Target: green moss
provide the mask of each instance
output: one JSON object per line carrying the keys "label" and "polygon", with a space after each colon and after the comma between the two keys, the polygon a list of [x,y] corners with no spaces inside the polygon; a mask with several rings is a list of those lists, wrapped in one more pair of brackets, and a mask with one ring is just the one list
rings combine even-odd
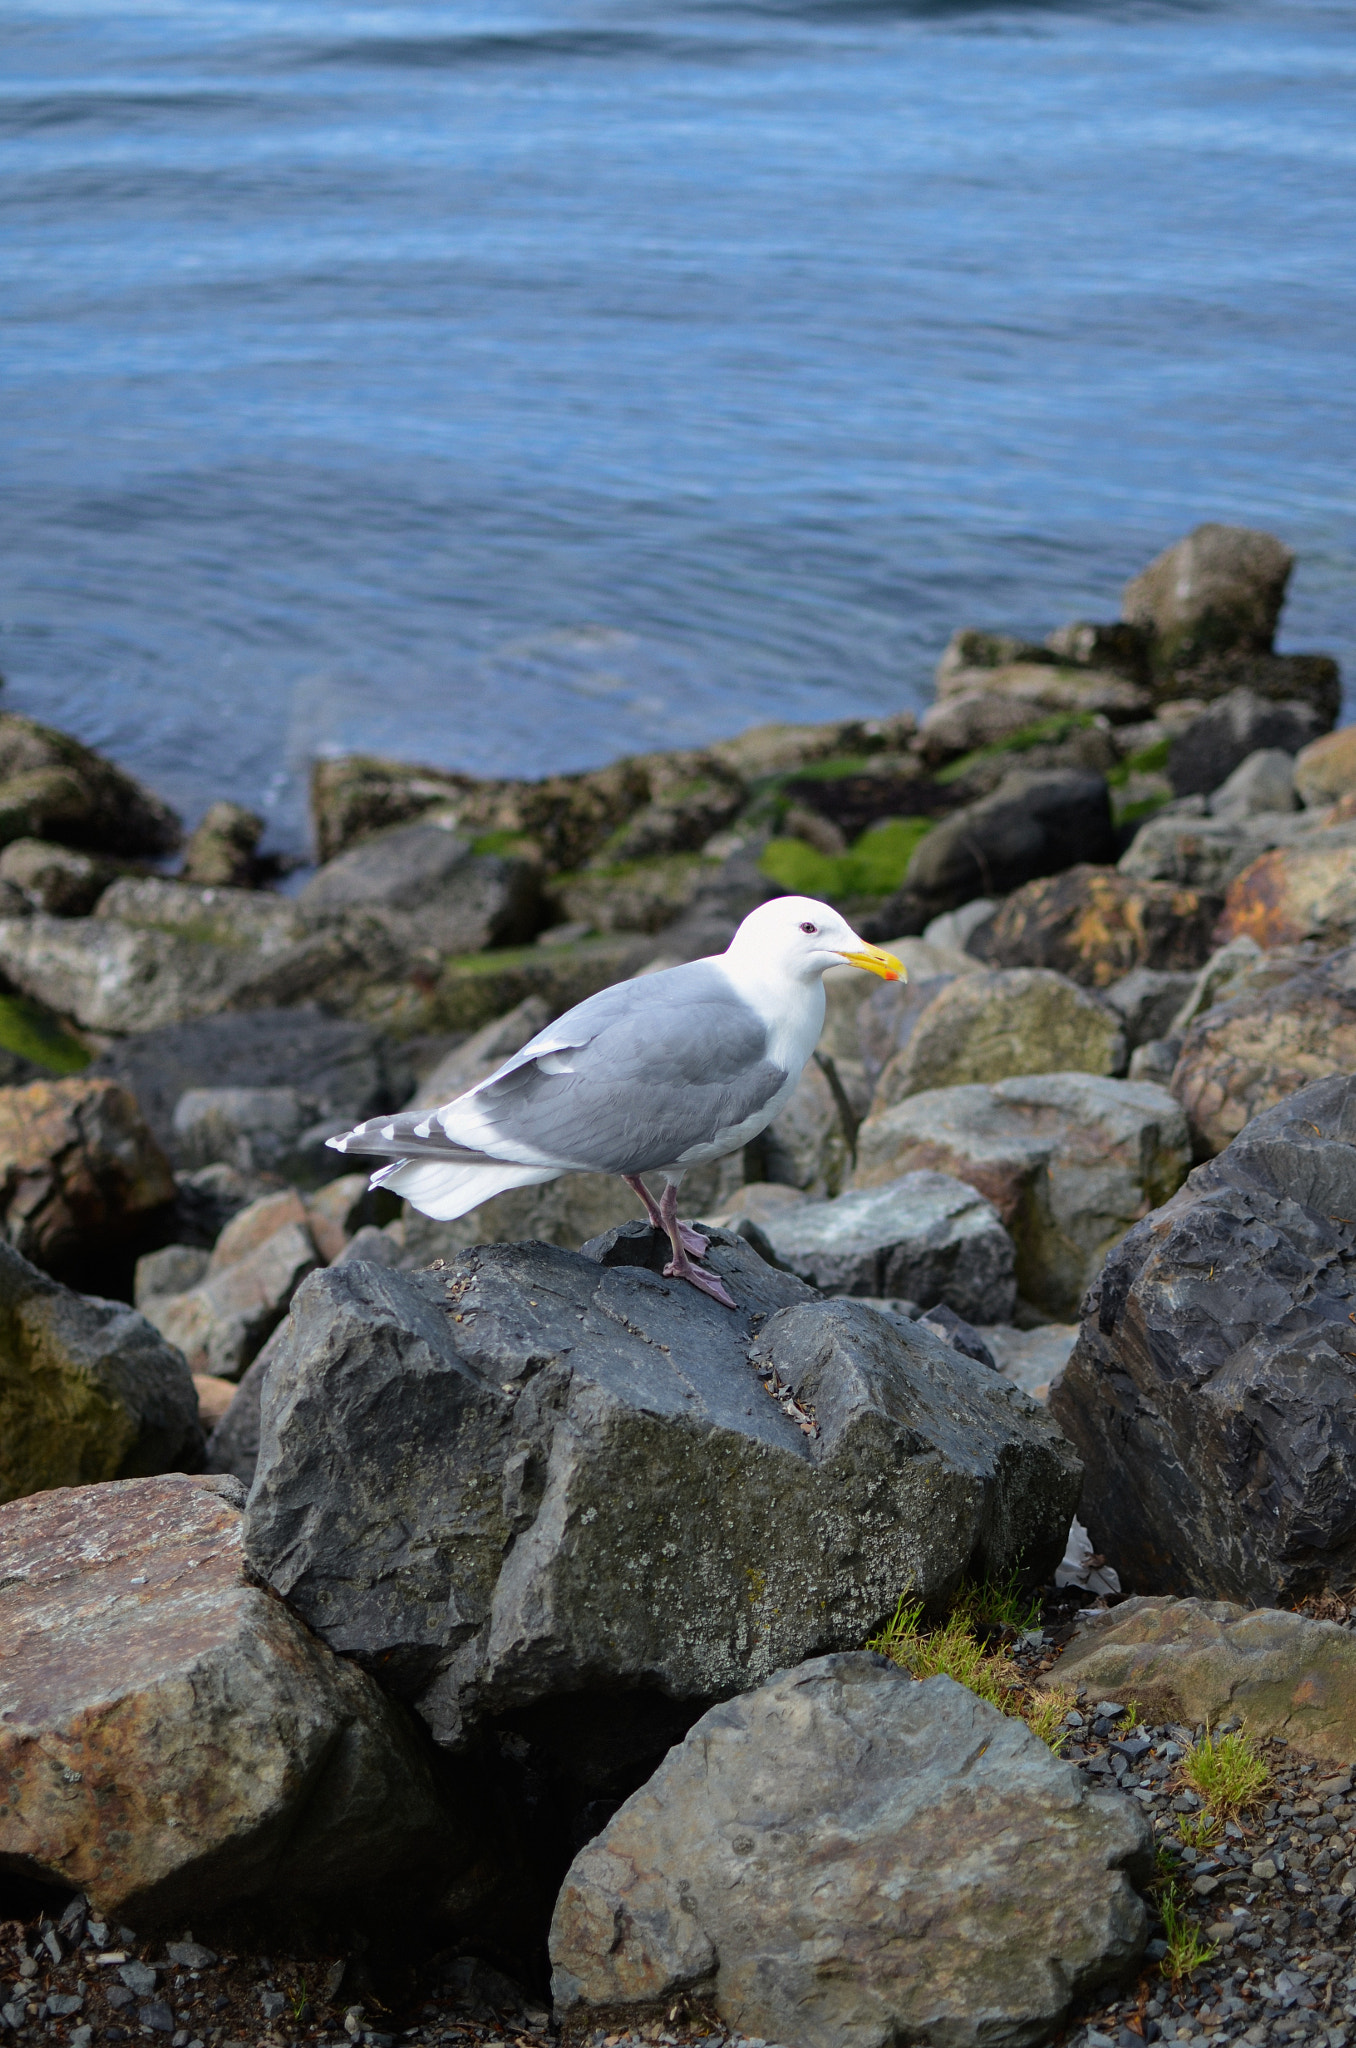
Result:
{"label": "green moss", "polygon": [[1139,823],[1157,813],[1170,799],[1167,794],[1145,796],[1130,803],[1120,804],[1113,802],[1113,821],[1118,826]]}
{"label": "green moss", "polygon": [[475,837],[472,842],[472,853],[478,856],[492,855],[506,857],[522,856],[531,858],[538,850],[534,842],[521,832],[506,829],[493,831]]}
{"label": "green moss", "polygon": [[1133,773],[1165,773],[1168,765],[1170,742],[1166,737],[1128,757],[1108,772],[1107,781],[1113,788],[1124,786]]}
{"label": "green moss", "polygon": [[808,781],[831,782],[871,771],[875,765],[872,757],[861,755],[832,758],[804,765],[777,779],[784,781]]}
{"label": "green moss", "polygon": [[0,994],[0,1048],[30,1061],[57,1075],[69,1075],[83,1070],[90,1062],[91,1054],[82,1042],[67,1030],[48,1012],[39,1005],[21,996]]}
{"label": "green moss", "polygon": [[943,785],[953,785],[977,767],[1045,745],[1058,745],[1078,731],[1090,729],[1097,724],[1097,715],[1087,712],[1051,713],[1001,740],[974,750],[960,757],[938,773],[934,780]]}
{"label": "green moss", "polygon": [[934,821],[920,817],[906,817],[887,821],[864,832],[847,852],[841,855],[824,855],[796,837],[771,839],[760,862],[760,871],[790,892],[836,902],[855,896],[875,897],[890,894],[901,885],[914,851]]}

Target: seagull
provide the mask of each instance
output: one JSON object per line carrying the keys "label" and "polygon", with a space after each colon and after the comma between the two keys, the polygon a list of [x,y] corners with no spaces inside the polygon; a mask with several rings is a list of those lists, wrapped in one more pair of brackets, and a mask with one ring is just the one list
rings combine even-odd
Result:
{"label": "seagull", "polygon": [[[614,1172],[641,1199],[653,1228],[667,1235],[673,1254],[663,1274],[688,1282],[727,1307],[737,1307],[719,1277],[694,1263],[705,1255],[710,1240],[677,1217],[678,1188],[687,1169],[737,1151],[766,1128],[789,1101],[822,1031],[825,1013],[824,972],[847,962],[891,982],[908,978],[897,956],[862,940],[832,907],[806,897],[784,896],[763,904],[744,919],[724,953],[639,976],[603,990],[567,1011],[485,1079],[443,1107],[370,1119],[327,1142],[335,1151],[386,1158],[371,1179],[436,1219],[455,1218],[509,1189],[548,1182],[570,1172]],[[640,1176],[661,1173],[666,1185],[657,1204]]]}

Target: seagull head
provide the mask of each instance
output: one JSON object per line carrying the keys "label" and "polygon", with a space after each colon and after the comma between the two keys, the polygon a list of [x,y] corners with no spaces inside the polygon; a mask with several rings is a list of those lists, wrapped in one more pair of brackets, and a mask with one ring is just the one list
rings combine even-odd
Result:
{"label": "seagull head", "polygon": [[886,982],[907,980],[903,964],[894,954],[864,941],[838,912],[826,904],[803,896],[782,896],[760,906],[743,919],[726,953],[731,962],[779,973],[800,981],[813,981],[830,968],[850,964],[881,976]]}

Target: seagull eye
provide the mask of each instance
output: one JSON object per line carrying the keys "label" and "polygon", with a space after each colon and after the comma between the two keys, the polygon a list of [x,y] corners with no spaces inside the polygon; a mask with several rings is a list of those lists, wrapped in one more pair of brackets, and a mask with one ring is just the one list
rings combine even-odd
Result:
{"label": "seagull eye", "polygon": [[811,922],[802,922],[799,928],[804,933],[808,935],[812,935],[816,933],[817,929],[816,925]]}

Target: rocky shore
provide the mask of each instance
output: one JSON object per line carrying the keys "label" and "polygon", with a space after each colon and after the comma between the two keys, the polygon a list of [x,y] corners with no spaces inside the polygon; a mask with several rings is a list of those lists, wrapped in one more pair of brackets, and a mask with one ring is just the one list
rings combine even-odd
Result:
{"label": "rocky shore", "polygon": [[[925,716],[760,729],[711,746],[528,784],[358,757],[315,767],[316,871],[287,894],[250,813],[216,803],[187,842],[168,807],[73,739],[0,713],[0,2034],[64,2048],[167,2036],[173,2048],[512,2041],[973,2044],[1347,2041],[1356,2000],[1356,1632],[1356,746],[1330,658],[1273,651],[1292,558],[1271,536],[1202,526],[1126,587],[1119,621],[1061,627],[1043,644],[967,629],[952,636]],[[722,948],[746,911],[788,888],[825,897],[906,961],[907,985],[831,974],[824,1037],[795,1097],[763,1138],[685,1184],[739,1311],[664,1281],[664,1253],[620,1181],[578,1175],[438,1224],[369,1189],[324,1142],[365,1115],[446,1101],[597,987]]]}

